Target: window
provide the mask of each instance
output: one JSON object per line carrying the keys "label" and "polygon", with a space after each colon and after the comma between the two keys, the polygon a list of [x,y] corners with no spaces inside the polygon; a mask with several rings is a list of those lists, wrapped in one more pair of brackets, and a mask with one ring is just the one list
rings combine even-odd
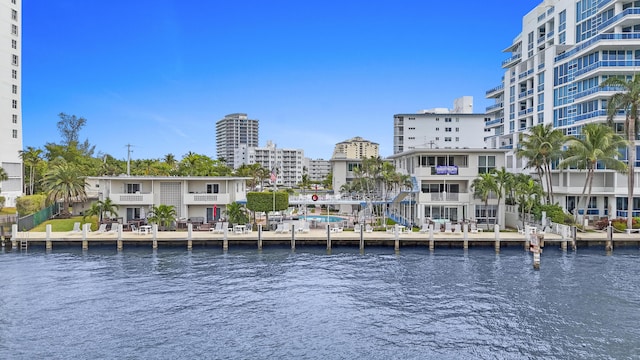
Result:
{"label": "window", "polygon": [[445,118],[445,122],[452,122],[452,118]]}
{"label": "window", "polygon": [[12,129],[12,137],[15,139],[19,138],[18,137],[18,131],[14,129],[13,131]]}
{"label": "window", "polygon": [[126,184],[126,190],[125,190],[127,194],[133,194],[140,193],[141,188],[141,184],[137,183],[128,183],[130,184]]}
{"label": "window", "polygon": [[13,24],[12,23],[11,30],[12,28],[11,32],[13,35],[17,35],[18,33],[18,29],[17,25]]}
{"label": "window", "polygon": [[452,130],[452,128],[448,127],[449,128],[445,128],[445,132],[451,132]]}
{"label": "window", "polygon": [[13,65],[17,66],[19,62],[19,58],[18,55],[14,55],[16,54],[12,55],[12,65]]}
{"label": "window", "polygon": [[17,10],[13,9],[11,11],[11,16],[12,20],[17,20]]}
{"label": "window", "polygon": [[17,89],[18,89],[17,85],[12,85],[12,92],[13,94],[17,94],[18,93]]}
{"label": "window", "polygon": [[206,192],[209,194],[215,194],[219,193],[219,184],[207,184],[206,187]]}
{"label": "window", "polygon": [[459,137],[456,137],[455,140],[457,142],[459,142]]}
{"label": "window", "polygon": [[13,69],[12,70],[12,79],[17,79],[17,70]]}
{"label": "window", "polygon": [[491,170],[495,169],[495,156],[479,156],[478,159],[478,173],[481,174],[490,172]]}
{"label": "window", "polygon": [[15,100],[12,100],[12,107],[13,109],[17,109],[18,105],[17,107],[18,103],[17,100],[13,99]]}
{"label": "window", "polygon": [[17,40],[14,39],[10,40],[12,41],[12,47],[13,49],[17,49]]}
{"label": "window", "polygon": [[438,141],[439,141],[439,137],[436,137],[435,140]]}
{"label": "window", "polygon": [[435,131],[439,131],[439,128],[437,127],[436,126]]}
{"label": "window", "polygon": [[13,114],[12,117],[12,123],[17,124],[17,118],[18,118],[17,114]]}
{"label": "window", "polygon": [[457,132],[459,132],[459,127],[456,127],[455,130]]}
{"label": "window", "polygon": [[452,140],[452,138],[450,137],[445,137],[444,140],[446,142],[451,142]]}

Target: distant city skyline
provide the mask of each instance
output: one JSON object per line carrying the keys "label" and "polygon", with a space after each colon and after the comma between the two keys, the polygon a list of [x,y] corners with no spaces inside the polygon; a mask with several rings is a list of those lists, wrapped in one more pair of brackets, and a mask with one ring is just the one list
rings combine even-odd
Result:
{"label": "distant city skyline", "polygon": [[521,28],[522,17],[541,2],[532,0],[512,2],[496,1],[470,2],[454,9],[445,3],[373,1],[361,2],[314,1],[180,2],[174,0],[119,2],[104,3],[76,1],[26,2],[23,6],[23,146],[43,147],[46,143],[61,141],[56,126],[59,112],[85,117],[88,121],[79,138],[96,146],[96,151],[122,159],[127,158],[126,144],[132,144],[132,158],[160,158],[169,152],[180,158],[189,151],[216,157],[215,122],[230,113],[244,113],[260,122],[260,147],[270,139],[279,147],[303,149],[306,157],[329,159],[336,143],[358,136],[379,144],[382,158],[393,154],[393,115],[431,108],[452,107],[455,97],[474,96],[474,113],[483,113],[491,101],[484,98],[485,91],[495,86],[503,70],[498,65],[510,55],[504,52]]}

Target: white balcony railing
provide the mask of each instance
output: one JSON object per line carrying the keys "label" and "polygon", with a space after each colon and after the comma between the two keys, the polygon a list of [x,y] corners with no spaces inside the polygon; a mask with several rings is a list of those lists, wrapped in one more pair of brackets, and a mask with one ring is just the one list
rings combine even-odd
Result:
{"label": "white balcony railing", "polygon": [[184,195],[184,205],[205,205],[222,204],[226,204],[230,203],[230,198],[229,194],[225,194],[195,193],[190,193]]}
{"label": "white balcony railing", "polygon": [[124,193],[126,194],[117,194],[112,193],[108,196],[112,200],[114,204],[119,205],[148,205],[153,204],[153,194],[150,193],[142,194],[137,193],[133,194]]}

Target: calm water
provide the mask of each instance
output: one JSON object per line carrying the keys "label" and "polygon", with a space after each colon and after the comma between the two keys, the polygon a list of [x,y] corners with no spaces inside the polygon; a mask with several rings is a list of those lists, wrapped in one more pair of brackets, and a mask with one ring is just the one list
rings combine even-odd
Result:
{"label": "calm water", "polygon": [[404,249],[397,255],[389,248],[370,248],[362,255],[357,248],[337,248],[330,256],[322,248],[298,248],[294,254],[286,248],[232,249],[227,253],[212,249],[194,249],[192,253],[177,249],[126,249],[121,254],[111,249],[91,249],[85,253],[70,247],[48,254],[42,249],[30,249],[28,254],[0,252],[0,359],[326,359],[530,359],[640,359],[640,250],[619,248],[609,257],[601,249],[573,252],[545,249],[541,271],[533,271],[530,255],[515,249],[496,254],[490,249],[438,249],[431,255],[427,249]]}

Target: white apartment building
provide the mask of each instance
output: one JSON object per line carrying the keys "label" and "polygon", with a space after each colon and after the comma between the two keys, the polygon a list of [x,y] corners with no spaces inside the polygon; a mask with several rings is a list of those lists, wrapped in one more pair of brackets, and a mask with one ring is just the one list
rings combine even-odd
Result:
{"label": "white apartment building", "polygon": [[4,29],[0,33],[0,58],[4,59],[0,63],[0,164],[10,179],[0,182],[0,196],[5,197],[5,206],[15,207],[16,198],[23,193],[23,175],[22,162],[18,152],[23,150],[21,84],[21,65],[22,11],[21,0],[5,0],[0,5],[0,28]]}
{"label": "white apartment building", "polygon": [[262,147],[254,147],[241,145],[236,149],[234,162],[237,168],[244,164],[250,165],[259,163],[262,167],[276,172],[276,186],[294,187],[301,182],[305,164],[304,159],[304,150],[298,149],[279,148],[271,141],[267,141],[266,146]]}
{"label": "white apartment building", "polygon": [[344,154],[347,158],[352,159],[364,159],[379,156],[379,144],[377,143],[366,140],[361,137],[355,137],[336,144],[334,150],[332,158],[339,154]]}
{"label": "white apartment building", "polygon": [[[87,177],[87,197],[91,200],[104,200],[108,197],[118,208],[118,217],[125,222],[140,219],[144,219],[153,206],[164,205],[174,206],[178,219],[200,218],[204,222],[212,222],[223,216],[227,205],[233,202],[246,202],[246,177],[175,177],[129,176],[108,176],[106,177]],[[74,213],[78,213],[88,208],[90,202],[74,205]]]}
{"label": "white apartment building", "polygon": [[236,113],[227,115],[216,123],[216,147],[218,159],[224,159],[229,167],[236,168],[235,163],[235,151],[242,145],[249,147],[258,147],[259,120],[253,120],[248,118],[247,114],[241,113]]}
{"label": "white apartment building", "polygon": [[463,97],[455,100],[453,109],[439,108],[421,111],[414,114],[394,114],[394,149],[392,153],[396,154],[415,149],[429,148],[434,149],[481,148],[486,147],[484,137],[478,135],[490,132],[485,127],[485,122],[490,119],[484,114],[473,114],[472,97]]}
{"label": "white apartment building", "polygon": [[399,212],[398,215],[415,224],[423,224],[428,219],[441,222],[459,222],[465,220],[471,220],[476,221],[480,224],[493,224],[497,221],[504,229],[504,198],[502,198],[499,211],[497,198],[490,198],[487,206],[473,195],[472,184],[479,174],[504,167],[505,150],[495,149],[426,149],[422,148],[403,152],[389,157],[398,172],[411,176],[414,187],[411,191],[404,191],[394,198],[389,207]]}
{"label": "white apartment building", "polygon": [[[487,147],[508,149],[506,164],[507,169],[513,172],[522,171],[524,163],[516,158],[512,150],[517,147],[519,134],[537,124],[551,124],[568,135],[578,135],[583,125],[593,122],[606,122],[606,100],[619,89],[599,87],[603,81],[612,76],[632,77],[640,68],[640,2],[625,0],[548,0],[541,3],[522,18],[522,28],[512,43],[503,50],[511,55],[501,63],[505,72],[500,83],[486,92],[486,97],[496,102],[485,110],[491,119],[485,125],[491,132],[486,138]],[[593,195],[585,212],[590,218],[609,217],[624,217],[628,216],[626,176],[606,169],[598,169],[593,186]],[[568,211],[574,211],[576,198],[581,193],[584,182],[584,172],[567,170],[554,172],[553,184],[556,200]],[[633,206],[633,216],[640,216],[640,197],[636,197]],[[623,114],[613,119],[618,122],[617,129],[622,133]],[[637,182],[634,193],[640,195],[640,187]],[[636,169],[636,182],[640,181]],[[636,158],[636,166],[640,165]]]}
{"label": "white apartment building", "polygon": [[331,165],[330,160],[305,158],[305,165],[307,172],[310,181],[324,181],[327,177],[331,170]]}

